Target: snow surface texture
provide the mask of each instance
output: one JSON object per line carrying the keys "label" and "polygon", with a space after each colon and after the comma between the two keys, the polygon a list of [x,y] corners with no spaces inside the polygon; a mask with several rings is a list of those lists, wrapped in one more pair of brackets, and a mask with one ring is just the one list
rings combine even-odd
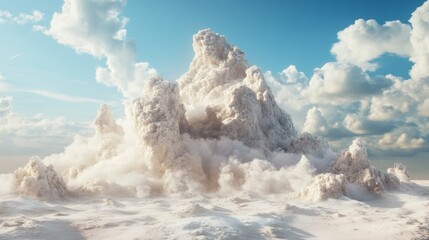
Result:
{"label": "snow surface texture", "polygon": [[[226,38],[207,29],[198,32],[193,38],[194,58],[189,69],[176,83],[166,81],[159,77],[152,78],[145,83],[141,96],[127,105],[127,116],[119,123],[114,120],[111,111],[106,105],[102,105],[94,122],[95,135],[87,139],[79,137],[60,154],[55,154],[41,161],[31,160],[28,166],[15,172],[17,192],[22,195],[47,199],[62,197],[69,191],[79,194],[104,194],[116,196],[139,196],[179,194],[190,196],[206,193],[215,193],[223,196],[242,192],[261,196],[278,193],[291,193],[290,197],[316,201],[345,196],[354,197],[359,190],[371,195],[380,195],[386,190],[398,189],[401,182],[407,182],[409,178],[404,166],[397,165],[386,173],[371,166],[364,145],[357,139],[349,148],[337,154],[333,153],[325,139],[306,133],[299,134],[294,127],[291,117],[278,106],[260,70],[254,66],[249,66],[241,50],[227,42]],[[54,169],[64,178],[65,183],[56,173]],[[54,165],[46,167],[43,162]]]}

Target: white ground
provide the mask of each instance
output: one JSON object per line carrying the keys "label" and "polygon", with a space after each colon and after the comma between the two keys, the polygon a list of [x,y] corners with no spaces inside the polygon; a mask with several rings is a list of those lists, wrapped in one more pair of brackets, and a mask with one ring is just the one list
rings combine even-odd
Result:
{"label": "white ground", "polygon": [[271,195],[263,199],[242,194],[228,198],[218,198],[214,196],[196,197],[183,197],[115,198],[81,198],[58,202],[45,202],[23,197],[10,196],[0,198],[0,239],[429,239],[429,181],[418,181],[423,187],[417,187],[417,193],[410,194],[406,191],[385,193],[381,198],[363,201],[358,201],[347,198],[334,199],[318,202],[309,202],[289,199],[286,195]]}

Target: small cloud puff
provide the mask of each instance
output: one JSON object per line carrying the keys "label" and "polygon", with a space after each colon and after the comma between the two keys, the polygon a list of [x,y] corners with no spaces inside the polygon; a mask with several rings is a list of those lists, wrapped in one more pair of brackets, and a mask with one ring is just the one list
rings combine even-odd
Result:
{"label": "small cloud puff", "polygon": [[29,23],[36,23],[40,22],[43,18],[45,14],[37,10],[33,10],[31,14],[20,13],[16,16],[15,16],[11,13],[8,11],[0,10],[0,24],[5,23],[15,23],[21,25],[23,25]]}

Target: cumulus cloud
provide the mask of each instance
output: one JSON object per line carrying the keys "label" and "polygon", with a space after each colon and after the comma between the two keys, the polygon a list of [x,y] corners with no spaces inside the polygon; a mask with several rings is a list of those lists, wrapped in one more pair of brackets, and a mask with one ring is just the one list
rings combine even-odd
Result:
{"label": "cumulus cloud", "polygon": [[417,99],[415,99],[406,92],[404,90],[402,87],[405,87],[403,83],[397,83],[397,85],[391,88],[384,91],[382,95],[376,96],[371,99],[371,102],[369,118],[375,120],[386,120],[395,119],[399,120],[404,119],[407,117],[406,113],[414,113],[417,105]]}
{"label": "cumulus cloud", "polygon": [[370,96],[381,93],[383,89],[388,88],[392,83],[390,80],[382,76],[379,76],[372,78],[360,68],[352,64],[335,62],[327,63],[319,69],[315,69],[314,74],[310,80],[308,87],[304,90],[303,94],[311,98],[313,102],[323,101],[335,105],[343,104],[345,102],[351,102],[358,101],[361,97]]}
{"label": "cumulus cloud", "polygon": [[36,23],[40,22],[43,18],[45,14],[37,10],[33,10],[31,14],[21,13],[15,16],[11,13],[8,11],[0,10],[0,24],[2,23],[6,23],[10,22],[22,25],[29,23]]}
{"label": "cumulus cloud", "polygon": [[[150,194],[175,194],[180,193],[195,194],[203,191],[213,191],[222,194],[230,194],[229,190],[252,192],[259,194],[290,192],[306,185],[314,174],[327,168],[335,156],[324,139],[307,134],[299,136],[288,114],[279,108],[260,70],[254,66],[249,66],[238,48],[226,42],[225,38],[209,30],[203,30],[194,36],[194,50],[196,55],[189,69],[177,83],[169,82],[158,77],[146,81],[142,96],[132,102],[130,118],[116,122],[107,106],[102,106],[94,123],[95,133],[93,137],[86,138],[78,137],[63,153],[53,155],[42,161],[53,164],[55,170],[64,177],[68,189],[81,193],[129,194],[140,196],[146,196]],[[42,192],[46,187],[37,185],[46,181],[35,179],[28,183],[22,182],[23,190],[18,192],[31,196]],[[23,170],[16,172],[21,178],[50,168],[33,161]],[[187,115],[188,109],[193,110],[200,103],[207,103],[200,112],[201,116]],[[34,189],[42,189],[35,193],[26,191],[35,183]],[[200,89],[199,85],[213,87]],[[58,178],[53,176],[52,181],[56,183]]]}
{"label": "cumulus cloud", "polygon": [[[313,107],[307,111],[305,122],[302,131],[308,132],[317,135],[323,136],[329,139],[336,139],[336,140],[347,137],[357,136],[357,134],[352,132],[345,128],[341,122],[341,114],[331,119],[330,117],[329,122],[322,113],[321,109],[317,107]],[[326,106],[324,109],[326,110]]]}
{"label": "cumulus cloud", "polygon": [[412,49],[409,39],[410,35],[411,27],[398,21],[389,21],[382,25],[378,24],[375,20],[367,20],[359,19],[353,24],[338,33],[339,42],[335,43],[330,52],[335,55],[338,62],[349,63],[356,65],[365,70],[374,70],[377,68],[377,64],[372,62],[371,61],[386,53],[396,54],[402,56],[410,56]]}
{"label": "cumulus cloud", "polygon": [[412,55],[410,59],[414,62],[414,64],[410,72],[411,77],[416,79],[420,79],[429,77],[429,71],[427,67],[429,64],[429,20],[427,16],[427,12],[429,11],[429,3],[427,0],[421,7],[417,8],[415,12],[413,12],[412,16],[409,21],[412,25],[412,28],[410,40],[413,47]]}
{"label": "cumulus cloud", "polygon": [[[389,21],[383,24],[379,24],[374,20],[357,20],[351,25],[338,33],[338,42],[333,45],[331,52],[336,58],[337,62],[329,62],[319,68],[315,68],[312,76],[308,78],[293,65],[289,66],[279,74],[265,73],[266,81],[272,88],[276,99],[282,107],[288,111],[297,121],[297,126],[302,130],[325,136],[342,146],[348,141],[351,136],[360,136],[370,143],[372,150],[377,148],[387,150],[387,146],[396,146],[398,138],[403,146],[396,149],[404,149],[419,145],[420,147],[412,148],[418,151],[428,148],[427,141],[422,142],[425,138],[424,133],[428,131],[427,116],[429,116],[429,102],[426,95],[429,91],[428,54],[427,44],[429,24],[425,15],[429,7],[429,2],[426,2],[413,13],[408,24],[397,21]],[[384,76],[374,76],[370,71],[375,70],[377,66],[376,60],[384,54],[393,54],[408,58],[414,63],[410,72],[410,80],[388,74]],[[391,134],[393,140],[389,140],[386,134]],[[384,141],[379,140],[385,136]]]}
{"label": "cumulus cloud", "polygon": [[295,65],[291,65],[286,68],[280,73],[280,78],[283,82],[292,84],[295,83],[299,83],[304,84],[308,83],[308,79],[304,72],[299,72]]}
{"label": "cumulus cloud", "polygon": [[289,113],[294,116],[295,123],[301,130],[305,121],[305,115],[302,114],[303,112],[308,110],[312,105],[307,97],[302,95],[302,90],[306,87],[308,83],[308,79],[303,72],[299,72],[295,66],[289,66],[280,73],[276,75],[269,71],[264,73],[264,77],[267,83],[270,87],[276,100],[281,107]]}
{"label": "cumulus cloud", "polygon": [[373,135],[377,135],[385,133],[390,131],[394,129],[396,125],[395,122],[391,121],[375,121],[367,119],[366,117],[361,115],[355,114],[347,114],[344,120],[344,125],[349,131],[359,135],[366,135],[368,134]]}
{"label": "cumulus cloud", "polygon": [[329,128],[328,124],[326,120],[322,115],[322,114],[318,108],[314,107],[307,112],[307,115],[306,120],[304,124],[303,131],[305,131],[316,134],[321,135],[326,135],[327,131]]}
{"label": "cumulus cloud", "polygon": [[[372,99],[398,85],[407,86],[405,94],[415,100],[422,95],[412,83],[381,76],[373,77],[357,65],[347,62],[333,62],[316,69],[310,80],[294,66],[289,66],[276,78],[269,72],[264,75],[257,67],[248,64],[242,51],[226,41],[225,37],[206,29],[194,35],[193,44],[195,55],[188,71],[175,83],[163,80],[145,63],[135,63],[135,47],[127,39],[125,26],[128,20],[119,15],[125,1],[119,0],[65,0],[61,12],[55,13],[48,30],[35,26],[62,44],[72,46],[76,51],[107,59],[106,67],[99,67],[96,72],[97,81],[116,87],[128,98],[139,97],[133,100],[124,119],[115,121],[107,106],[102,106],[94,123],[95,134],[91,137],[76,137],[63,153],[51,155],[40,164],[34,160],[24,169],[16,173],[20,178],[45,173],[46,177],[20,183],[22,194],[35,195],[27,189],[36,189],[36,195],[51,190],[39,184],[52,182],[62,190],[68,189],[83,194],[93,193],[142,196],[162,194],[193,194],[201,192],[216,192],[220,194],[230,194],[232,189],[236,192],[263,194],[297,191],[310,184],[301,195],[311,200],[319,200],[348,194],[346,187],[352,184],[373,194],[380,194],[385,189],[398,187],[399,181],[393,174],[384,173],[370,165],[365,146],[358,140],[337,155],[333,153],[325,139],[306,133],[300,134],[289,115],[280,108],[267,84],[280,87],[274,91],[278,99],[285,99],[287,107],[306,113],[303,130],[332,136],[347,135],[382,134],[394,129],[381,127],[387,119],[368,119],[362,116],[371,113]],[[44,119],[34,120],[22,119],[11,110],[11,98],[3,98],[0,103],[4,131],[29,138],[48,135],[64,126],[64,119],[53,121]],[[416,132],[413,136],[408,133],[381,139],[378,143],[384,146],[400,145],[410,149],[425,144]],[[64,185],[59,179],[54,173],[59,173],[65,180]],[[52,163],[54,167],[46,167],[44,163]]]}
{"label": "cumulus cloud", "polygon": [[399,135],[395,135],[388,133],[387,132],[378,142],[382,149],[393,149],[397,148],[404,149],[413,149],[422,147],[425,142],[423,138],[413,138],[407,135],[407,133],[403,133]]}
{"label": "cumulus cloud", "polygon": [[[198,32],[193,39],[195,56],[187,72],[176,82],[168,82],[157,76],[145,82],[142,96],[134,100],[130,108],[131,113],[118,122],[113,119],[110,109],[106,105],[101,106],[94,122],[95,134],[91,137],[79,137],[61,153],[52,155],[41,161],[32,158],[26,167],[15,172],[19,194],[42,198],[62,197],[72,190],[74,194],[105,194],[123,196],[137,196],[181,194],[192,195],[208,192],[222,196],[237,194],[260,195],[297,192],[297,197],[316,201],[348,194],[345,188],[350,184],[356,185],[371,194],[381,194],[386,189],[398,187],[399,180],[391,174],[384,173],[370,165],[365,148],[359,140],[338,155],[333,152],[324,138],[305,133],[300,134],[295,128],[290,116],[278,106],[264,76],[257,67],[248,65],[242,51],[226,41],[225,37],[206,29]],[[318,109],[311,108],[306,128],[317,131],[326,131],[327,123]],[[295,84],[300,81],[293,81],[289,84]]]}
{"label": "cumulus cloud", "polygon": [[[96,80],[108,86],[113,86],[123,93],[125,97],[134,98],[140,96],[144,80],[157,75],[156,71],[149,67],[148,63],[142,62],[135,62],[136,52],[134,44],[126,39],[126,31],[125,26],[129,20],[119,15],[125,3],[124,0],[113,1],[109,0],[89,0],[91,1],[81,0],[75,1],[69,0],[65,0],[61,12],[54,13],[49,29],[44,29],[45,33],[51,36],[60,43],[74,48],[78,52],[87,53],[97,57],[102,57],[106,58],[106,67],[98,67],[96,71]],[[42,28],[38,27],[34,30],[39,30]]]}
{"label": "cumulus cloud", "polygon": [[389,21],[382,25],[373,20],[367,20],[359,19],[353,24],[338,33],[338,42],[332,46],[331,53],[335,55],[338,62],[344,62],[353,64],[358,66],[365,70],[374,71],[377,67],[377,63],[371,62],[384,54],[389,53],[409,58],[414,64],[410,72],[411,79],[421,79],[429,77],[429,72],[426,66],[429,66],[429,49],[428,45],[429,37],[429,21],[425,15],[429,10],[429,2],[426,2],[413,12],[408,24],[397,21]]}
{"label": "cumulus cloud", "polygon": [[419,114],[426,117],[429,117],[429,99],[424,100],[421,104],[418,109],[419,109]]}

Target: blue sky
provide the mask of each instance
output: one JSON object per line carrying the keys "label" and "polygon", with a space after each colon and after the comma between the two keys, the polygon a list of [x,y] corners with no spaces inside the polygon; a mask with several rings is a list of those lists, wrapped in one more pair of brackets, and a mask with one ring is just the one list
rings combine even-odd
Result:
{"label": "blue sky", "polygon": [[[181,75],[188,65],[193,55],[191,45],[190,36],[201,29],[208,28],[227,36],[228,40],[241,48],[246,54],[249,61],[265,70],[279,72],[292,63],[297,66],[307,74],[311,74],[314,68],[334,59],[329,51],[333,43],[337,41],[336,33],[353,23],[357,18],[374,19],[382,23],[389,20],[399,20],[407,23],[410,14],[424,1],[286,1],[191,1],[129,1],[123,14],[131,19],[128,25],[129,35],[136,42],[143,59],[148,61],[163,75],[173,78]],[[398,73],[406,75],[408,71],[408,66]],[[407,64],[405,59],[401,64]]]}
{"label": "blue sky", "polygon": [[[270,71],[275,82],[283,77],[281,72],[290,65],[296,65],[297,71],[305,73],[307,81],[316,81],[312,71],[349,54],[340,51],[336,55],[331,53],[334,44],[340,42],[337,34],[355,23],[357,19],[374,19],[381,26],[387,21],[399,20],[406,31],[411,15],[425,1],[281,1],[277,0],[267,1],[145,1],[129,0],[123,8],[120,16],[130,19],[125,26],[127,33],[125,38],[135,46],[135,62],[147,62],[164,78],[174,81],[186,71],[193,57],[192,37],[199,29],[209,28],[227,37],[228,41],[236,45],[245,52],[249,63],[259,66],[263,72]],[[70,128],[80,133],[88,132],[83,127],[92,121],[101,102],[108,103],[113,109],[116,117],[123,117],[122,94],[114,87],[108,87],[95,81],[95,69],[99,66],[105,66],[105,57],[76,52],[76,47],[61,45],[61,36],[42,33],[48,29],[54,12],[61,12],[62,1],[46,1],[5,0],[0,2],[0,11],[7,12],[12,16],[0,23],[1,42],[0,47],[0,97],[12,96],[13,115],[35,124],[43,118],[52,119],[64,118]],[[364,137],[367,141],[386,145],[369,149],[374,158],[383,158],[391,148],[396,148],[393,143],[402,144],[397,153],[413,159],[427,159],[428,126],[423,126],[424,115],[424,98],[420,103],[417,91],[400,95],[416,104],[415,110],[405,110],[395,103],[391,103],[392,108],[399,107],[397,112],[394,108],[391,118],[387,120],[376,114],[377,106],[390,106],[388,95],[381,95],[385,91],[398,92],[388,87],[395,85],[391,82],[373,91],[373,95],[360,94],[354,99],[336,96],[334,100],[345,104],[332,104],[317,95],[302,92],[298,94],[313,99],[301,106],[301,111],[290,108],[290,102],[282,100],[282,87],[295,87],[287,85],[272,85],[281,105],[290,112],[300,128],[304,128],[311,108],[315,107],[321,114],[327,125],[333,129],[315,128],[315,134],[326,135],[335,146],[342,147],[354,137]],[[398,44],[392,43],[375,58],[368,57],[365,62],[378,62],[378,68],[371,70],[352,59],[351,64],[356,64],[355,72],[362,71],[362,76],[370,82],[378,75],[392,74],[406,81],[410,78],[409,72],[413,65],[413,54],[392,45]],[[60,125],[57,132],[65,137],[60,141],[55,140],[54,146],[41,151],[44,145],[37,144],[23,155],[30,155],[31,150],[37,149],[34,154],[46,154],[60,150],[72,137],[72,130],[62,133]],[[44,18],[18,23],[16,18],[20,13],[32,15],[34,10],[42,12]],[[4,149],[9,137],[15,139],[24,138],[25,134],[18,137],[7,131],[0,139]],[[8,153],[8,157],[20,154],[26,148],[17,143],[16,149]],[[376,124],[391,126],[391,132],[374,131]],[[376,48],[380,38],[367,40]],[[325,69],[336,69],[337,65],[333,64]],[[331,127],[338,123],[345,126]],[[371,104],[374,108],[368,107],[364,104]],[[57,139],[53,136],[47,142]],[[8,161],[5,156],[0,161]],[[405,134],[404,141],[399,137]],[[312,129],[307,123],[307,130]],[[368,29],[368,37],[372,34]]]}

